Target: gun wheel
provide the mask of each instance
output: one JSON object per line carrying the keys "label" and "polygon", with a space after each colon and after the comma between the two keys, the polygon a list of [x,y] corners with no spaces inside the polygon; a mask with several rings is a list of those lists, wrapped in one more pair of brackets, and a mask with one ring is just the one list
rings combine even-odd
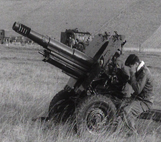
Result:
{"label": "gun wheel", "polygon": [[49,119],[51,119],[57,123],[64,122],[66,122],[70,120],[70,117],[71,119],[75,110],[75,104],[73,100],[72,101],[72,97],[74,93],[65,91],[66,90],[63,90],[61,91],[55,95],[50,103],[49,108]]}
{"label": "gun wheel", "polygon": [[88,134],[93,135],[99,135],[108,134],[108,132],[112,133],[115,129],[114,125],[112,125],[116,117],[116,108],[112,101],[108,98],[106,96],[100,95],[96,95],[94,96],[89,96],[81,103],[77,109],[76,117],[77,125],[77,133],[80,135]]}

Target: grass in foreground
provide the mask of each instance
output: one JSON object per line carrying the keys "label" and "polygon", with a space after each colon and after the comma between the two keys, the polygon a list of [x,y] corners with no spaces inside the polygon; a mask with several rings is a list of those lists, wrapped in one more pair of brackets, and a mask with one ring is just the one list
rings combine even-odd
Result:
{"label": "grass in foreground", "polygon": [[[73,126],[67,125],[69,124],[56,126],[48,124],[50,123],[42,124],[39,122],[33,122],[32,118],[39,116],[46,116],[47,114],[49,104],[53,96],[64,87],[68,79],[66,75],[62,74],[61,71],[48,64],[43,63],[37,56],[41,56],[35,52],[28,50],[12,50],[5,48],[1,48],[0,65],[0,78],[1,82],[0,91],[0,114],[1,112],[0,121],[0,141],[5,142],[63,142],[67,142],[71,141],[76,142],[117,142],[134,142],[132,141],[141,142],[157,142],[161,141],[160,133],[161,135],[160,123],[157,123],[149,121],[139,120],[137,123],[140,134],[136,139],[134,136],[125,139],[124,136],[126,129],[124,129],[120,136],[117,134],[121,131],[118,131],[114,134],[109,136],[99,137],[95,136],[91,139],[89,136],[79,137],[74,133],[72,133],[70,129]],[[153,74],[155,82],[155,101],[160,100],[161,88],[160,84],[161,76],[160,78],[161,70],[160,55],[153,54],[137,53],[147,64],[150,68]]]}

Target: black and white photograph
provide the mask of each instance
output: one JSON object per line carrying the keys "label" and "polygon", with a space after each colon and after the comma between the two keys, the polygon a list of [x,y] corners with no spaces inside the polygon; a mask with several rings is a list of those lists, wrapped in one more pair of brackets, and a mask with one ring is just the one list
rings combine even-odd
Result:
{"label": "black and white photograph", "polygon": [[0,141],[4,142],[161,142],[161,0],[0,0],[0,81]]}

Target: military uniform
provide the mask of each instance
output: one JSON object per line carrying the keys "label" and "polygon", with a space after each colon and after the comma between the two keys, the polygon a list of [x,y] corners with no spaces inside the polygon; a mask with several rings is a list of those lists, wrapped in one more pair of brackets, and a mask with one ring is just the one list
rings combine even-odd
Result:
{"label": "military uniform", "polygon": [[129,83],[132,87],[134,91],[134,92],[129,99],[125,99],[121,106],[122,114],[122,118],[129,128],[133,131],[135,131],[135,121],[138,116],[143,112],[148,110],[152,107],[154,94],[153,93],[153,81],[152,76],[149,70],[145,65],[143,61],[142,61],[138,67],[136,73],[131,76],[130,75],[130,79]]}

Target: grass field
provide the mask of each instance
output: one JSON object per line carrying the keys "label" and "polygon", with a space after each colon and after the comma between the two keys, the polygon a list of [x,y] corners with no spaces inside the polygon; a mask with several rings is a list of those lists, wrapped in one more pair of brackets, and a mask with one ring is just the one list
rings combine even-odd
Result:
{"label": "grass field", "polygon": [[[134,142],[161,142],[161,132],[160,123],[156,123],[151,121],[138,120],[137,127],[141,134],[135,139],[135,137],[131,137],[127,139],[124,138],[124,128],[122,134],[118,136],[119,131],[110,136],[99,137],[95,137],[92,139],[87,136],[81,138],[69,131],[72,126],[67,125],[69,124],[56,126],[48,123],[44,124],[40,124],[40,122],[33,122],[32,119],[39,116],[46,116],[48,111],[48,107],[51,100],[56,93],[62,89],[68,80],[68,76],[64,74],[58,69],[47,63],[42,62],[42,57],[37,52],[42,49],[38,45],[30,46],[10,45],[6,46],[0,45],[0,114],[0,142],[71,142],[69,141],[77,142]],[[83,31],[88,31],[92,33],[97,33],[107,31],[111,32],[116,31],[120,34],[125,34],[127,42],[126,47],[139,47],[144,43],[144,48],[147,48],[147,45],[153,41],[153,47],[160,48],[159,38],[160,32],[156,30],[160,27],[161,19],[161,0],[120,0],[101,0],[97,1],[89,0],[74,0],[53,0],[55,1],[47,0],[1,0],[0,2],[1,22],[0,29],[5,29],[6,33],[6,36],[17,35],[12,29],[12,26],[15,21],[20,22],[30,27],[35,31],[59,40],[61,31],[64,31],[69,28],[77,28]],[[154,89],[155,96],[154,101],[154,108],[160,109],[161,103],[161,81],[161,52],[135,52],[141,59],[145,61],[147,65],[150,69],[153,75],[155,84]],[[133,51],[125,51],[125,59]],[[152,40],[157,36],[155,42]]]}
{"label": "grass field", "polygon": [[[48,107],[50,102],[52,98],[56,93],[62,89],[68,80],[68,76],[64,74],[58,69],[51,65],[47,63],[42,62],[42,57],[36,52],[42,48],[36,46],[30,47],[26,46],[20,47],[11,45],[7,46],[0,45],[0,83],[1,81],[0,90],[0,111],[1,115],[0,118],[0,141],[5,142],[53,142],[51,141],[60,142],[67,142],[71,141],[76,142],[87,142],[91,141],[100,142],[122,142],[126,141],[149,142],[157,142],[161,141],[161,137],[160,136],[161,132],[160,123],[156,123],[148,120],[137,120],[138,127],[140,134],[136,140],[133,136],[127,139],[121,136],[124,135],[124,130],[119,136],[117,133],[110,136],[99,137],[95,137],[91,139],[87,136],[80,138],[75,134],[70,131],[71,126],[67,125],[69,124],[56,126],[47,123],[45,124],[40,124],[40,122],[32,122],[32,118],[39,116],[46,116],[48,111]],[[161,86],[160,82],[161,78],[161,64],[160,62],[161,58],[160,53],[143,53],[135,52],[140,58],[144,60],[149,67],[153,75],[155,82],[155,102],[154,107],[159,109],[161,102],[158,101],[161,100]],[[124,54],[125,58],[131,52],[125,52]]]}

